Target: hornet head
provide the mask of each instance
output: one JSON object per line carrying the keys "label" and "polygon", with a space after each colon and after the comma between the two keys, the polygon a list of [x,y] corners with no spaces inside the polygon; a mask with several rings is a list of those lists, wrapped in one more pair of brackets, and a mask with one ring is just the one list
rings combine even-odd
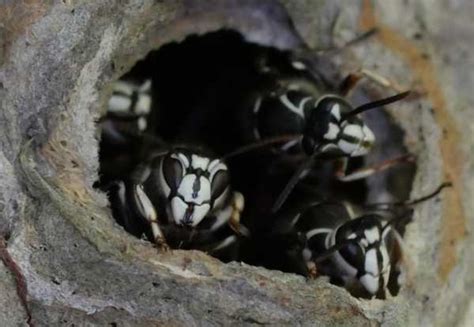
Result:
{"label": "hornet head", "polygon": [[342,98],[334,95],[328,95],[320,98],[312,109],[307,118],[306,127],[303,136],[303,143],[304,151],[309,155],[318,152],[330,153],[336,155],[353,157],[366,155],[374,145],[375,139],[374,135],[367,125],[358,116],[345,117],[346,114],[355,110],[349,103]]}
{"label": "hornet head", "polygon": [[162,159],[160,170],[160,182],[168,201],[168,212],[175,224],[186,226],[195,227],[214,209],[222,206],[227,194],[229,193],[229,176],[228,169],[225,163],[219,159],[213,159],[188,151],[179,150],[168,154]]}
{"label": "hornet head", "polygon": [[386,242],[387,233],[391,230],[389,225],[386,229],[382,224],[381,217],[374,214],[370,214],[352,220],[339,227],[330,237],[331,246],[335,246],[343,244],[333,257],[333,261],[343,276],[356,278],[368,293],[374,295],[386,288],[390,274],[391,264]]}

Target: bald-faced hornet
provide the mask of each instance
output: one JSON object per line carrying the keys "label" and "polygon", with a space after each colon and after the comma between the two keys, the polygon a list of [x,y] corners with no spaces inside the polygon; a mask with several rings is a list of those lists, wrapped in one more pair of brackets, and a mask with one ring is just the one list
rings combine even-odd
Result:
{"label": "bald-faced hornet", "polygon": [[[280,54],[281,59],[275,60],[267,59],[260,62],[261,80],[261,88],[255,91],[250,97],[249,109],[250,115],[246,119],[251,121],[251,131],[246,130],[247,139],[262,141],[279,140],[284,137],[288,139],[282,146],[274,147],[280,154],[295,155],[303,154],[308,158],[297,170],[275,203],[273,209],[274,213],[279,209],[296,183],[305,172],[309,171],[315,160],[337,159],[339,164],[335,174],[340,181],[351,181],[367,177],[377,171],[383,170],[398,162],[406,160],[408,156],[392,159],[375,166],[357,170],[349,174],[347,172],[347,162],[349,158],[364,156],[370,151],[375,142],[375,135],[359,116],[362,112],[398,101],[406,97],[410,92],[403,92],[387,98],[367,103],[355,108],[343,96],[334,94],[329,84],[316,72],[310,71],[305,63],[289,54]],[[349,84],[346,80],[341,87],[346,93],[354,86]]]}
{"label": "bald-faced hornet", "polygon": [[398,278],[402,256],[402,234],[407,223],[411,220],[413,212],[412,206],[435,196],[444,188],[452,184],[444,183],[430,194],[419,199],[396,203],[384,203],[364,205],[360,214],[354,214],[355,207],[346,203],[323,200],[310,202],[280,214],[277,219],[270,239],[284,245],[286,257],[283,261],[292,262],[294,271],[309,277],[320,275],[329,276],[332,282],[345,286],[353,295],[370,298],[374,297],[385,298],[388,290],[391,295],[395,295],[400,287]]}
{"label": "bald-faced hornet", "polygon": [[136,153],[142,153],[143,157],[133,169],[119,181],[115,181],[109,191],[114,213],[124,228],[139,237],[144,233],[162,249],[175,248],[204,250],[212,254],[226,249],[237,242],[240,236],[249,236],[249,231],[239,222],[244,206],[244,198],[241,193],[231,190],[229,169],[224,160],[201,148],[192,146],[167,146],[156,138],[143,135],[134,137],[129,135],[128,140],[142,149]]}
{"label": "bald-faced hornet", "polygon": [[105,115],[99,119],[102,131],[101,134],[100,148],[101,176],[102,184],[106,184],[129,173],[141,158],[136,145],[128,135],[138,135],[146,129],[148,116],[151,111],[151,80],[144,78],[137,78],[127,77],[116,81],[111,84],[112,93],[107,103],[107,111]]}
{"label": "bald-faced hornet", "polygon": [[122,79],[112,83],[112,94],[108,101],[107,108],[107,119],[110,121],[114,121],[115,124],[122,122],[132,123],[134,130],[141,132],[147,129],[147,121],[146,116],[151,112],[151,80],[149,79],[142,80],[126,79]]}
{"label": "bald-faced hornet", "polygon": [[[340,92],[320,72],[311,70],[309,64],[289,53],[248,43],[239,35],[227,40],[233,47],[222,47],[221,36],[207,35],[204,44],[199,37],[161,49],[144,64],[145,69],[136,76],[152,78],[152,92],[136,83],[136,93],[126,93],[137,100],[143,93],[152,95],[153,107],[146,119],[146,132],[136,124],[137,110],[130,110],[133,124],[123,124],[111,113],[104,119],[102,141],[109,144],[101,147],[104,182],[113,182],[109,193],[115,217],[128,231],[139,237],[145,236],[163,248],[200,249],[222,258],[217,252],[243,244],[239,259],[268,267],[260,258],[253,261],[252,252],[258,252],[262,237],[266,229],[276,230],[274,217],[281,217],[286,211],[278,209],[301,176],[307,174],[315,180],[320,176],[329,182],[318,184],[322,195],[330,198],[335,188],[339,188],[341,197],[353,199],[354,184],[349,192],[340,183],[334,183],[334,168],[328,160],[344,158],[335,175],[342,181],[352,180],[386,168],[398,160],[390,161],[348,174],[347,159],[365,156],[375,143],[375,136],[358,114],[401,99],[408,93],[404,93],[357,107],[350,104],[346,93],[352,81],[345,81]],[[298,255],[288,256],[285,264],[291,268],[300,265],[300,271],[306,271],[324,255],[316,251],[312,260],[301,257],[308,237],[297,218],[288,233],[281,233],[282,237],[294,240],[290,251],[284,242],[271,249],[276,255],[295,250]],[[326,221],[322,215],[341,210],[339,226],[328,226],[323,228],[339,228],[354,218],[340,202],[334,208],[326,201],[316,208],[324,212],[316,218]],[[296,205],[292,201],[299,198],[292,193],[286,209],[296,210],[299,217],[313,211],[312,201]],[[385,222],[390,219],[378,219],[379,237],[387,242],[394,234]],[[124,107],[134,108],[140,101],[124,101],[116,97],[126,94],[116,87],[115,100],[108,102],[112,113],[116,103],[128,102]],[[312,180],[308,178],[296,190],[313,188]],[[229,158],[251,150],[259,150],[235,160]],[[316,160],[320,160],[324,169],[311,169]],[[320,272],[330,265],[328,259],[317,267]],[[320,251],[335,251],[336,244],[330,245]],[[287,185],[279,199],[275,201],[283,183]],[[264,146],[271,146],[273,151],[261,151]],[[226,48],[224,55],[215,49]],[[244,242],[236,242],[251,234]],[[241,214],[246,226],[240,224]],[[246,210],[243,215],[244,195]]]}
{"label": "bald-faced hornet", "polygon": [[249,232],[240,222],[240,216],[244,206],[244,198],[242,194],[231,189],[229,169],[223,158],[219,158],[211,152],[185,141],[182,146],[170,146],[156,136],[145,134],[148,115],[151,111],[150,80],[145,80],[141,83],[128,79],[116,81],[113,85],[113,94],[109,100],[107,114],[102,120],[101,161],[102,187],[108,191],[115,219],[127,230],[140,238],[144,234],[162,248],[202,249],[213,254],[229,249],[242,236],[248,236]]}

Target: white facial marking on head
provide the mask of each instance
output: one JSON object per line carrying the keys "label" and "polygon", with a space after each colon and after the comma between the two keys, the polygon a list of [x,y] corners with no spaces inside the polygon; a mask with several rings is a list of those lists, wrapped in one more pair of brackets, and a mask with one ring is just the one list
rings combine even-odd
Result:
{"label": "white facial marking on head", "polygon": [[369,293],[373,294],[377,293],[377,292],[379,288],[379,277],[373,276],[369,274],[364,274],[366,275],[361,276],[359,280],[364,287]]}
{"label": "white facial marking on head", "polygon": [[376,249],[372,248],[367,251],[365,255],[365,262],[364,267],[366,272],[371,274],[375,276],[379,276],[380,272],[379,266],[377,258],[377,253]]}
{"label": "white facial marking on head", "polygon": [[201,175],[200,180],[201,187],[198,194],[200,195],[195,199],[196,201],[196,203],[201,202],[201,203],[204,202],[210,201],[211,197],[211,185],[210,180],[203,176],[202,177]]}
{"label": "white facial marking on head", "polygon": [[208,169],[209,161],[210,161],[209,158],[202,157],[194,154],[192,154],[191,157],[191,167],[195,169],[197,169],[199,168],[205,171],[206,170]]}
{"label": "white facial marking on head", "polygon": [[191,220],[192,218],[192,226],[197,226],[204,218],[209,212],[210,208],[210,205],[206,203],[207,204],[197,205],[194,207],[194,211]]}
{"label": "white facial marking on head", "polygon": [[[346,153],[352,156],[362,156],[368,154],[369,150],[373,143],[374,139],[373,133],[368,129],[366,125],[361,126],[357,124],[352,124],[345,122],[342,125],[342,134],[354,138],[359,141],[356,143],[350,143],[345,141],[346,144],[352,144],[352,148],[347,147],[346,150],[342,150]],[[366,142],[366,139],[372,139],[369,146],[363,142]]]}
{"label": "white facial marking on head", "polygon": [[[171,211],[173,218],[174,222],[179,225],[182,225],[184,222],[185,215],[189,205],[183,201],[178,197],[174,197],[171,201]],[[194,206],[194,210],[188,220],[192,223],[188,224],[193,227],[197,226],[204,218],[208,214],[210,209],[210,205],[206,203],[207,204],[198,205]]]}
{"label": "white facial marking on head", "polygon": [[378,228],[377,227],[373,227],[373,228],[364,231],[365,238],[366,238],[370,245],[371,244],[380,241],[380,236],[381,236]]}
{"label": "white facial marking on head", "polygon": [[299,61],[292,61],[291,63],[293,67],[294,68],[298,70],[306,70],[307,67],[306,66],[303,62]]}
{"label": "white facial marking on head", "polygon": [[333,116],[339,121],[341,120],[340,108],[340,104],[339,103],[335,103],[332,107],[330,111]]}
{"label": "white facial marking on head", "polygon": [[179,153],[172,153],[170,157],[176,159],[181,162],[185,170],[186,169],[190,167],[190,164],[188,158],[183,153],[177,152]]}
{"label": "white facial marking on head", "polygon": [[197,176],[193,174],[189,174],[184,176],[181,182],[178,187],[177,192],[179,194],[183,197],[186,202],[191,200],[192,198],[193,200],[193,186],[196,181],[197,177]]}
{"label": "white facial marking on head", "polygon": [[194,174],[186,174],[183,178],[179,186],[178,185],[177,193],[183,197],[186,202],[191,203],[200,204],[210,201],[211,195],[211,188],[209,180],[201,175],[199,179],[200,187],[197,192],[193,189],[198,177]]}
{"label": "white facial marking on head", "polygon": [[360,141],[357,143],[352,143],[342,139],[338,142],[339,149],[348,155],[349,155],[353,157],[362,156],[368,154],[370,148],[364,147],[362,143],[363,143],[363,139],[357,139]]}
{"label": "white facial marking on head", "polygon": [[365,136],[362,127],[356,124],[345,124],[342,133],[358,140],[362,141],[364,138]]}
{"label": "white facial marking on head", "polygon": [[338,146],[340,150],[349,155],[353,155],[353,153],[357,148],[357,144],[353,144],[342,139],[338,141]]}
{"label": "white facial marking on head", "polygon": [[173,219],[176,224],[180,224],[180,223],[184,216],[186,212],[188,206],[181,198],[177,197],[173,197],[171,201],[171,211],[173,218]]}
{"label": "white facial marking on head", "polygon": [[227,170],[227,166],[220,160],[218,159],[214,159],[208,166],[208,170],[211,174],[216,172],[220,170]]}
{"label": "white facial marking on head", "polygon": [[209,163],[208,170],[210,174],[209,179],[212,181],[216,173],[220,171],[227,171],[228,169],[227,165],[218,159],[214,159],[210,164]]}
{"label": "white facial marking on head", "polygon": [[335,140],[337,137],[340,131],[340,127],[333,123],[329,123],[328,130],[324,135],[323,137],[328,140]]}
{"label": "white facial marking on head", "polygon": [[350,234],[347,238],[348,239],[354,239],[358,236],[354,233]]}
{"label": "white facial marking on head", "polygon": [[358,156],[363,156],[368,154],[369,150],[370,149],[366,148],[363,147],[359,144],[356,149],[352,152],[351,156],[355,157]]}
{"label": "white facial marking on head", "polygon": [[362,130],[364,134],[364,142],[366,142],[372,144],[375,142],[375,137],[372,131],[368,127],[367,125],[363,125]]}

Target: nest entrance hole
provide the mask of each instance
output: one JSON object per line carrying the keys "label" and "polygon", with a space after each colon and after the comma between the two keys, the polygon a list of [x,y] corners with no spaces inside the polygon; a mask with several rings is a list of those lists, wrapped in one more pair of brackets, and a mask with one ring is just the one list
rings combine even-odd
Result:
{"label": "nest entrance hole", "polygon": [[[238,32],[230,30],[222,30],[198,36],[193,34],[181,42],[170,43],[150,52],[146,58],[140,61],[120,79],[143,82],[148,79],[152,80],[150,93],[151,99],[151,109],[145,118],[147,122],[144,133],[158,137],[168,144],[183,144],[208,147],[212,152],[222,156],[236,149],[241,142],[238,137],[241,126],[231,119],[236,107],[258,81],[256,75],[256,63],[260,54],[269,52],[276,56],[285,56],[283,51],[247,42]],[[282,189],[291,174],[283,174],[275,179],[260,179],[258,174],[265,170],[261,167],[268,161],[268,154],[258,150],[235,158],[228,162],[232,178],[232,187],[245,195],[246,207],[242,217],[242,222],[256,233],[270,222],[262,217],[271,205],[278,191]],[[351,183],[334,183],[330,185],[332,192],[343,198],[364,204],[370,191],[377,192],[377,188],[399,200],[406,199],[414,176],[414,166],[396,168],[365,180]],[[367,114],[368,125],[375,130],[376,135],[381,141],[371,155],[371,158],[385,158],[389,155],[406,152],[403,143],[403,133],[399,127],[395,125],[384,111],[377,110]],[[133,150],[117,154],[116,150],[102,143],[100,150],[102,185],[118,178],[123,178],[130,173],[136,163]],[[242,247],[242,252],[237,259],[252,264],[285,271],[292,271],[286,267],[269,264],[267,259],[268,253],[261,252],[269,250],[255,234],[253,239]],[[360,100],[368,97],[363,90],[355,93],[355,98]],[[356,168],[365,164],[365,160],[356,160],[352,162]],[[251,124],[247,120],[241,124]]]}

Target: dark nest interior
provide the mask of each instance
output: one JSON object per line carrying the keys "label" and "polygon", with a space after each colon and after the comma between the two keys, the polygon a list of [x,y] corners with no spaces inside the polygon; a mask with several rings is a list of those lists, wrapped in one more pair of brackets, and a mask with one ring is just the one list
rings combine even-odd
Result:
{"label": "dark nest interior", "polygon": [[[103,133],[100,150],[100,181],[98,185],[110,194],[114,181],[127,179],[143,158],[145,151],[160,151],[156,147],[150,150],[135,142],[157,138],[163,152],[180,145],[203,149],[221,158],[253,141],[245,135],[252,131],[252,120],[249,111],[249,100],[258,86],[259,76],[256,66],[263,54],[278,63],[288,57],[288,52],[247,42],[239,33],[227,29],[199,36],[191,35],[181,42],[170,43],[152,51],[120,79],[144,86],[147,80],[151,80],[151,86],[149,90],[150,110],[131,115],[109,112],[102,118],[103,131],[109,123],[130,131],[134,142],[121,142]],[[216,256],[223,261],[237,260],[250,264],[290,272],[298,272],[293,263],[281,254],[288,250],[288,240],[278,244],[270,240],[271,231],[275,226],[275,215],[270,214],[274,202],[304,158],[301,154],[288,156],[276,153],[271,146],[258,148],[226,159],[230,174],[231,189],[240,191],[245,199],[245,208],[241,216],[241,223],[249,229],[250,235],[239,242],[238,249],[229,254]],[[371,190],[384,195],[383,199],[404,200],[408,197],[415,169],[415,164],[402,164],[363,180],[352,182],[339,182],[334,177],[334,162],[328,160],[319,162],[295,188],[282,208],[282,212],[290,212],[303,203],[320,200],[322,196],[335,201],[348,201],[360,205],[377,199],[367,197]],[[384,111],[376,109],[366,113],[363,117],[376,136],[375,149],[367,156],[350,160],[351,169],[356,169],[375,162],[406,153],[403,143],[403,132]],[[114,209],[115,220],[136,237],[152,239],[148,224],[139,219],[126,225]],[[354,91],[350,101],[361,103],[374,99],[361,87]],[[139,96],[135,96],[128,105],[133,106],[140,102]],[[158,220],[163,219],[163,210],[159,210]],[[113,209],[116,196],[110,196]],[[280,122],[282,130],[287,122]]]}

